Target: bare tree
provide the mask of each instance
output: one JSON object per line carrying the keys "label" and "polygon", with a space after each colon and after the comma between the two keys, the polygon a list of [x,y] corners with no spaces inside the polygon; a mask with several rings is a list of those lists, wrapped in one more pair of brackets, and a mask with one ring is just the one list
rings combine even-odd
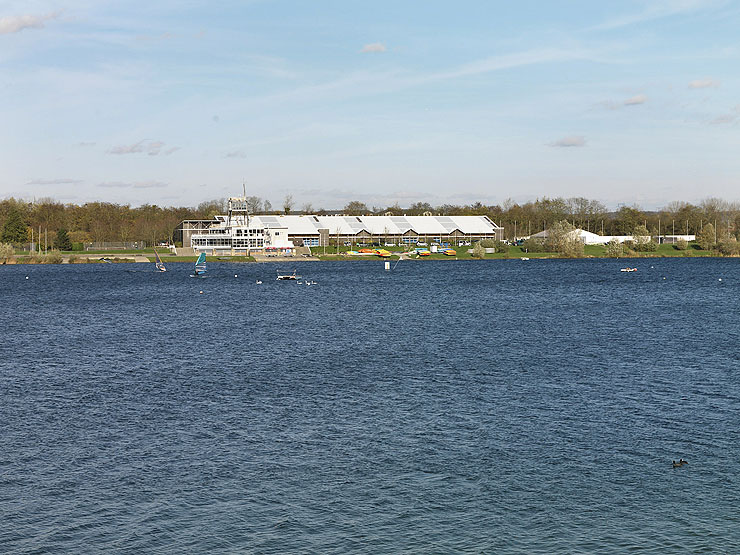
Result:
{"label": "bare tree", "polygon": [[355,215],[359,215],[368,214],[369,210],[366,204],[360,201],[351,201],[343,209],[346,214]]}
{"label": "bare tree", "polygon": [[262,211],[262,198],[255,196],[250,196],[246,199],[248,211],[252,214],[256,214]]}
{"label": "bare tree", "polygon": [[289,194],[285,196],[283,203],[283,210],[286,215],[290,213],[294,205],[294,200],[292,195],[290,194]]}

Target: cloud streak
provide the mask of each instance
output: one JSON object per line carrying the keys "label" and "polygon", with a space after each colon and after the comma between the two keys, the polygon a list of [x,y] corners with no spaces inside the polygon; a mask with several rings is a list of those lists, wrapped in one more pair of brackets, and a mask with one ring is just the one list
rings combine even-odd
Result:
{"label": "cloud streak", "polygon": [[725,4],[725,0],[662,0],[648,4],[644,10],[638,13],[629,14],[617,17],[595,26],[590,29],[594,30],[609,30],[648,22],[669,17],[688,14],[720,6]]}
{"label": "cloud streak", "polygon": [[600,104],[604,107],[609,110],[618,110],[626,107],[635,106],[641,105],[646,103],[648,99],[647,95],[643,94],[639,94],[624,100],[620,102],[610,101],[605,101]]}
{"label": "cloud streak", "polygon": [[19,32],[25,29],[39,29],[45,27],[45,22],[57,18],[60,12],[54,12],[46,15],[24,15],[0,17],[0,34],[10,34]]}
{"label": "cloud streak", "polygon": [[377,53],[386,52],[386,47],[382,42],[378,42],[374,43],[365,44],[359,53]]}
{"label": "cloud streak", "polygon": [[127,182],[122,182],[114,181],[112,182],[104,182],[97,184],[97,187],[104,188],[136,189],[166,188],[169,184],[162,182],[152,181],[131,183]]}
{"label": "cloud streak", "polygon": [[121,145],[115,146],[108,150],[108,154],[120,155],[145,153],[150,156],[156,156],[160,154],[167,156],[180,149],[180,147],[172,147],[164,149],[165,143],[161,141],[139,141],[138,143],[127,145]]}
{"label": "cloud streak", "polygon": [[549,145],[547,146],[559,148],[582,147],[586,146],[586,141],[585,137],[573,135],[574,136],[567,136],[547,144]]}
{"label": "cloud streak", "polygon": [[694,80],[688,83],[688,88],[692,89],[715,88],[719,87],[719,82],[711,79],[700,79],[698,80]]}
{"label": "cloud streak", "polygon": [[632,106],[639,105],[643,104],[647,102],[648,98],[645,94],[639,94],[625,100],[623,103],[624,106]]}
{"label": "cloud streak", "polygon": [[129,188],[133,185],[131,183],[117,182],[104,182],[97,184],[97,187],[104,188]]}
{"label": "cloud streak", "polygon": [[598,53],[584,49],[545,48],[529,50],[487,57],[445,69],[435,71],[414,73],[398,70],[375,72],[361,71],[352,73],[331,81],[303,86],[271,95],[253,98],[255,102],[275,103],[296,100],[302,102],[314,99],[326,99],[328,95],[339,96],[343,98],[386,93],[467,77],[471,77],[519,67],[542,64],[581,61],[605,61]]}
{"label": "cloud streak", "polygon": [[732,124],[736,122],[738,118],[736,115],[729,114],[725,114],[717,117],[710,121],[710,125],[721,125]]}
{"label": "cloud streak", "polygon": [[224,156],[227,158],[247,158],[247,155],[244,151],[240,150],[236,150],[238,151],[233,151],[229,152]]}
{"label": "cloud streak", "polygon": [[81,180],[65,178],[53,178],[51,179],[35,179],[28,182],[27,181],[27,185],[74,185],[83,183],[83,181]]}

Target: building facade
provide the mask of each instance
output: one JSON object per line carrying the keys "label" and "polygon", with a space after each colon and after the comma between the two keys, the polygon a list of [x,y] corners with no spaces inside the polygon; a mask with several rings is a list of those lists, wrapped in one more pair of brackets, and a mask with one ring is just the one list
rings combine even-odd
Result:
{"label": "building facade", "polygon": [[382,245],[409,245],[419,243],[448,243],[453,245],[485,239],[503,240],[503,230],[486,216],[359,216],[333,215],[329,216],[309,215],[249,215],[245,198],[231,198],[229,202],[228,214],[216,216],[212,221],[186,220],[181,223],[177,233],[182,237],[183,246],[212,254],[246,254],[250,251],[269,249],[288,249],[294,246],[318,247],[331,244],[363,245],[376,243]]}

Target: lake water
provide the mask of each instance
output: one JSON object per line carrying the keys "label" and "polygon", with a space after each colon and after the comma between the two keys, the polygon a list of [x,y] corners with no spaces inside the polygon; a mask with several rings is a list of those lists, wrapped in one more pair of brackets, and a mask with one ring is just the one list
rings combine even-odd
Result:
{"label": "lake water", "polygon": [[[381,261],[268,264],[211,264],[208,279],[189,279],[190,265],[172,264],[164,275],[143,264],[0,267],[2,340],[0,344],[0,551],[14,553],[105,551],[167,553],[198,552],[506,552],[740,551],[740,263],[738,259],[644,259],[640,260],[405,261],[386,273]],[[317,285],[275,281],[275,270],[297,271]],[[670,462],[681,457],[690,464],[675,470]],[[619,273],[623,265],[637,266],[639,272]]]}

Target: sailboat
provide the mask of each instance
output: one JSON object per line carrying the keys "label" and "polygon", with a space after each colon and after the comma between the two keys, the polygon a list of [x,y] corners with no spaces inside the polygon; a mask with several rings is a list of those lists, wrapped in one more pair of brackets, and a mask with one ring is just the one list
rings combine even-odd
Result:
{"label": "sailboat", "polygon": [[158,272],[166,272],[167,270],[165,266],[157,252],[155,248],[154,250],[156,262],[155,263],[155,267]]}
{"label": "sailboat", "polygon": [[289,280],[294,281],[301,277],[296,275],[297,270],[294,270],[292,274],[281,274],[278,270],[276,280]]}
{"label": "sailboat", "polygon": [[200,253],[195,265],[194,270],[194,274],[191,274],[191,277],[204,277],[207,270],[206,261],[206,253]]}

